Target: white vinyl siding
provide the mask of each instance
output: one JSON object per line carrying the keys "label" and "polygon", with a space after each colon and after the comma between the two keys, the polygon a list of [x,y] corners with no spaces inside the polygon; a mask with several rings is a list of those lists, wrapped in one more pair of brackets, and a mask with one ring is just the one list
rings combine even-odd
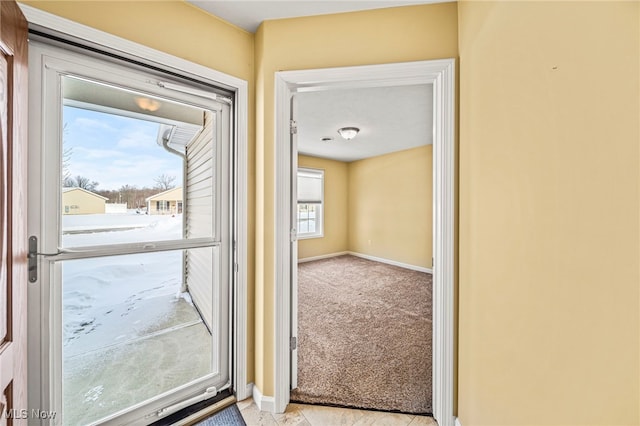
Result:
{"label": "white vinyl siding", "polygon": [[[185,238],[189,239],[201,237],[214,237],[214,225],[215,221],[214,210],[215,139],[214,127],[215,115],[207,110],[204,119],[204,127],[201,133],[185,148],[185,168],[186,172],[184,201],[186,206],[184,218],[185,222]],[[213,288],[217,288],[211,281],[215,275],[212,270],[216,267],[212,263],[212,255],[215,264],[220,262],[215,255],[220,253],[217,247],[212,250],[185,250],[184,262],[186,288],[210,331],[214,317],[213,308]]]}
{"label": "white vinyl siding", "polygon": [[215,117],[213,113],[205,112],[204,127],[201,133],[186,147],[185,158],[186,177],[185,182],[185,200],[186,204],[185,233],[187,238],[208,237],[214,237],[214,219],[213,215],[214,207],[214,179],[215,161],[214,132],[213,132]]}

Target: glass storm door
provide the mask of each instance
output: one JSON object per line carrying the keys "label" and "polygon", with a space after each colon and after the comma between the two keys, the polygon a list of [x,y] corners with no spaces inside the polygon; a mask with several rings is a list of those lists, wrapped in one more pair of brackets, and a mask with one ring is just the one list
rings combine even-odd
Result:
{"label": "glass storm door", "polygon": [[39,326],[39,335],[32,341],[39,350],[40,403],[58,413],[55,421],[68,426],[99,423],[146,424],[160,420],[186,406],[210,398],[230,386],[230,179],[230,99],[166,80],[166,76],[33,43],[30,60],[39,78],[38,98],[30,116],[42,122],[41,134],[32,137],[32,160],[41,165],[29,175],[38,207],[30,218],[30,234],[38,237],[39,256],[37,281],[31,286],[32,297],[40,306],[33,318]]}

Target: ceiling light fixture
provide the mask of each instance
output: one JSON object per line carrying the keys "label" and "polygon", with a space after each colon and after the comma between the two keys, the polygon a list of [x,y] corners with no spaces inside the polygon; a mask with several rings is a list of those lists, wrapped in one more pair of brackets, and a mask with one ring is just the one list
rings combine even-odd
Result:
{"label": "ceiling light fixture", "polygon": [[156,111],[161,107],[161,103],[157,100],[143,97],[136,97],[135,100],[137,106],[143,110],[152,112]]}
{"label": "ceiling light fixture", "polygon": [[358,133],[360,129],[356,127],[344,127],[339,129],[338,128],[338,132],[344,139],[349,140],[353,139]]}

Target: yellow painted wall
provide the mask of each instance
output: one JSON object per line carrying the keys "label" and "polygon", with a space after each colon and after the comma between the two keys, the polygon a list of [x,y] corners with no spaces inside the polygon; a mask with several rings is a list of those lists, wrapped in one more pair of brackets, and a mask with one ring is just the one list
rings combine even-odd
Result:
{"label": "yellow painted wall", "polygon": [[159,1],[155,0],[129,1],[89,1],[77,0],[61,1],[21,0],[20,2],[86,25],[211,68],[253,82],[253,35],[219,18],[205,12],[183,1]]}
{"label": "yellow painted wall", "polygon": [[430,268],[432,255],[432,145],[425,146],[349,163],[349,207],[348,211],[349,251],[382,258],[412,265]]}
{"label": "yellow painted wall", "polygon": [[249,90],[248,121],[248,171],[249,175],[248,206],[249,215],[248,230],[248,304],[249,308],[247,350],[248,356],[247,374],[249,382],[254,380],[254,310],[254,247],[255,224],[252,213],[255,208],[255,144],[255,118],[254,35],[182,1],[27,1],[21,2],[48,12],[150,47],[231,75],[247,81]]}
{"label": "yellow painted wall", "polygon": [[324,170],[324,215],[323,238],[299,239],[298,244],[298,255],[299,259],[347,251],[348,231],[347,225],[348,211],[347,203],[348,197],[348,163],[309,156],[298,155],[298,167],[306,167]]}
{"label": "yellow painted wall", "polygon": [[62,192],[62,214],[74,215],[77,214],[104,214],[106,199],[80,189],[72,189]]}
{"label": "yellow painted wall", "polygon": [[331,15],[267,21],[261,25],[256,35],[256,115],[257,130],[256,139],[256,239],[256,327],[260,326],[264,332],[256,334],[256,367],[255,384],[264,395],[274,396],[274,288],[275,274],[274,203],[275,199],[274,88],[275,71],[414,61],[458,57],[457,3],[438,4],[404,7]]}
{"label": "yellow painted wall", "polygon": [[460,188],[459,389],[458,412],[462,425],[638,425],[640,421],[640,320],[639,179],[640,103],[640,11],[638,2],[463,2],[459,3],[460,75]]}

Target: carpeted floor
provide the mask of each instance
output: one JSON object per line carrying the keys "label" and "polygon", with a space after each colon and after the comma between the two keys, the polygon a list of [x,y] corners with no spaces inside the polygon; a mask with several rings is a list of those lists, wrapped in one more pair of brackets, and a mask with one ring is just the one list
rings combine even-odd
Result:
{"label": "carpeted floor", "polygon": [[432,275],[347,255],[333,258],[298,264],[298,322],[298,388],[291,393],[291,401],[423,414],[432,412],[432,382],[431,365],[432,343]]}

